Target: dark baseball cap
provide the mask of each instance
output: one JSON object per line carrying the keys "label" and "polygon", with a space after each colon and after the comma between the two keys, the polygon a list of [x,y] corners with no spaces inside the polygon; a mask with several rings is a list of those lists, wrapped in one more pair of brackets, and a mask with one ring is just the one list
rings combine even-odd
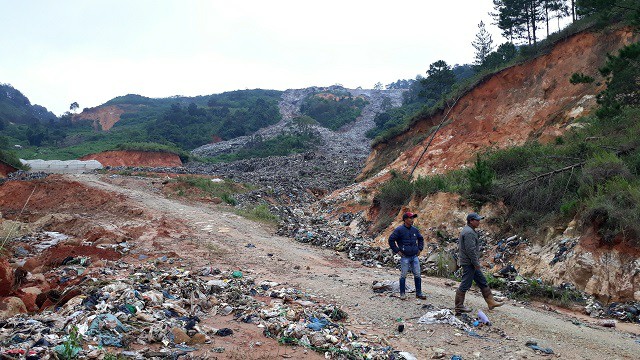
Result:
{"label": "dark baseball cap", "polygon": [[414,213],[410,212],[405,212],[402,217],[403,220],[407,218],[416,218],[418,215]]}
{"label": "dark baseball cap", "polygon": [[468,213],[466,220],[467,218],[467,222],[471,220],[481,220],[485,218],[474,212],[469,214]]}

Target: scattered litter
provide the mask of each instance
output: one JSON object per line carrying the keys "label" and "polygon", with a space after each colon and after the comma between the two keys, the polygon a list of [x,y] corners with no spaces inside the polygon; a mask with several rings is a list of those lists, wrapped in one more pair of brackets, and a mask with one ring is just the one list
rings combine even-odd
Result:
{"label": "scattered litter", "polygon": [[482,310],[478,310],[478,317],[480,322],[489,326],[491,326],[491,323],[486,315]]}
{"label": "scattered litter", "polygon": [[418,319],[417,323],[428,324],[434,324],[438,323],[443,324],[448,324],[460,329],[468,331],[470,328],[467,324],[456,318],[453,312],[449,309],[443,309],[439,310],[429,311]]}
{"label": "scattered litter", "polygon": [[417,358],[415,356],[408,352],[399,352],[397,353],[398,357],[396,359],[402,360],[400,359],[409,360],[417,360]]}
{"label": "scattered litter", "polygon": [[539,346],[538,346],[536,341],[530,341],[532,340],[528,341],[527,341],[525,345],[530,348],[537,352],[543,353],[546,354],[554,354],[553,350],[550,348],[543,348]]}
{"label": "scattered litter", "polygon": [[614,320],[604,320],[599,323],[599,324],[604,327],[607,327],[612,328],[616,327],[616,321]]}
{"label": "scattered litter", "polygon": [[216,331],[216,335],[219,336],[223,337],[232,335],[233,334],[233,330],[228,328],[223,328]]}
{"label": "scattered litter", "polygon": [[[56,308],[55,312],[48,311],[30,314],[28,318],[18,315],[3,320],[0,338],[3,347],[0,356],[16,357],[27,352],[35,358],[49,358],[65,356],[58,351],[74,352],[76,358],[99,358],[107,352],[106,347],[126,348],[132,344],[161,347],[152,351],[120,351],[119,355],[137,359],[148,358],[178,358],[195,350],[199,344],[212,343],[212,336],[234,336],[231,328],[214,329],[200,323],[200,319],[214,315],[233,315],[236,321],[255,325],[268,337],[282,340],[283,344],[301,345],[324,349],[340,349],[368,359],[388,359],[394,350],[379,337],[361,332],[357,335],[339,322],[348,318],[348,314],[334,304],[320,304],[309,294],[269,281],[259,282],[237,270],[223,272],[211,267],[196,271],[173,268],[158,269],[158,262],[145,262],[134,266],[120,261],[106,261],[98,272],[110,275],[114,280],[99,279],[93,272],[87,273],[87,280],[74,288],[74,292],[66,292],[56,295],[59,300],[68,295]],[[86,345],[75,349],[64,348],[68,330],[72,326],[76,326]],[[71,264],[87,264],[87,259],[80,257],[68,257],[56,272],[81,266]],[[257,296],[271,298],[270,307],[258,300]],[[215,347],[213,352],[224,352],[224,347]]]}

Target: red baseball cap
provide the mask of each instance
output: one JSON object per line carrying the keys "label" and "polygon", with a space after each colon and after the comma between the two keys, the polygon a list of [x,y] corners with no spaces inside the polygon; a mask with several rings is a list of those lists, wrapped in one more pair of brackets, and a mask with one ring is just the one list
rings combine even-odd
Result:
{"label": "red baseball cap", "polygon": [[405,212],[402,217],[403,220],[407,218],[416,218],[418,215],[414,213],[410,212]]}

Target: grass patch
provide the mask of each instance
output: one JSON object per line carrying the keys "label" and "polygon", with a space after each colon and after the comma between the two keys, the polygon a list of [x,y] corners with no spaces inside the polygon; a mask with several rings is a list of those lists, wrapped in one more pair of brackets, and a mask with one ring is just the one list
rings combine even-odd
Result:
{"label": "grass patch", "polygon": [[214,179],[204,177],[186,176],[180,176],[170,180],[168,188],[177,196],[192,198],[199,198],[203,197],[212,198],[217,197],[221,199],[226,203],[230,205],[236,205],[236,201],[233,197],[234,194],[243,193],[252,189],[250,186],[233,182],[228,180],[220,181],[213,181]]}
{"label": "grass patch", "polygon": [[252,208],[244,210],[238,210],[237,214],[252,220],[268,224],[277,224],[280,220],[280,218],[272,213],[271,212],[267,204],[260,204]]}

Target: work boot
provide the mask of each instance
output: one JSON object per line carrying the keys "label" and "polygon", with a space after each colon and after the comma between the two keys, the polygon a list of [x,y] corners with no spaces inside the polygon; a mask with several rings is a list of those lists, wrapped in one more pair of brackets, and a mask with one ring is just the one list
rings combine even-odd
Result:
{"label": "work boot", "polygon": [[424,300],[426,299],[426,296],[422,293],[421,286],[421,278],[419,277],[414,277],[414,281],[416,292],[416,298]]}
{"label": "work boot", "polygon": [[459,290],[456,290],[455,297],[455,315],[458,316],[462,314],[463,313],[468,313],[472,311],[471,309],[464,306],[464,304],[466,293]]}
{"label": "work boot", "polygon": [[502,302],[498,302],[494,299],[490,288],[489,287],[485,287],[480,289],[484,298],[488,306],[489,310],[491,310],[496,307],[502,306],[503,304]]}
{"label": "work boot", "polygon": [[400,299],[402,300],[406,300],[406,278],[400,278],[399,282],[400,290]]}

